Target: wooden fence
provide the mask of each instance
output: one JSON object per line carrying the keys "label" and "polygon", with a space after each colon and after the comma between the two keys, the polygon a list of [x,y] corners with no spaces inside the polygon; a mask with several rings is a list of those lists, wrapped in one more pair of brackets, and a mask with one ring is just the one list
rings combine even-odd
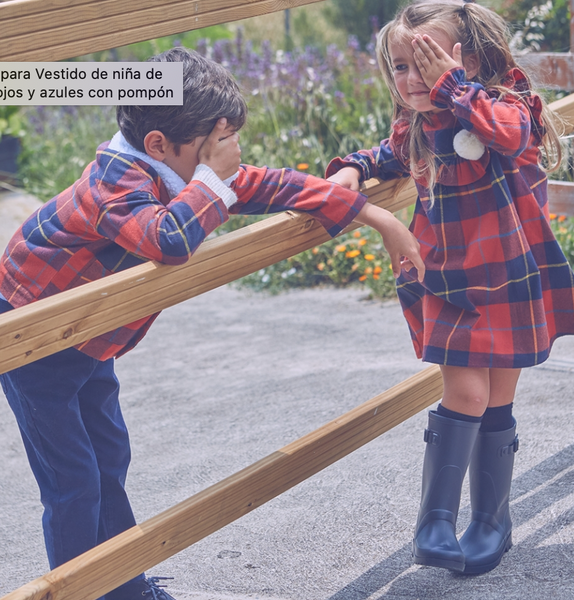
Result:
{"label": "wooden fence", "polygon": [[[238,518],[329,465],[438,400],[443,392],[439,369],[434,365],[236,474],[5,596],[3,600],[92,600]],[[308,216],[288,212],[204,243],[186,264],[174,267],[151,262],[54,296],[0,316],[0,372],[4,372],[76,344],[234,280],[329,239],[323,228]],[[125,0],[14,0],[0,4],[0,27],[4,36],[0,44],[0,61],[53,61],[117,46],[320,1],[318,0],[202,0],[141,0],[136,5]],[[416,197],[415,186],[371,180],[364,187],[370,201],[394,212],[413,203]],[[574,94],[551,105],[574,127]]]}

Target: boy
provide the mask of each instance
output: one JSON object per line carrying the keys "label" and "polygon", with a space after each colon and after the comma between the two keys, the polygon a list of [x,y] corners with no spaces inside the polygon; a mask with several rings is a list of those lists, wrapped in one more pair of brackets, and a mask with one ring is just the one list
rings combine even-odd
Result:
{"label": "boy", "polygon": [[[186,262],[206,236],[227,219],[229,213],[266,213],[293,209],[305,211],[316,217],[333,237],[353,220],[375,227],[382,235],[398,275],[401,255],[409,258],[403,265],[418,267],[421,279],[424,270],[413,235],[387,211],[366,203],[363,195],[314,177],[284,169],[269,169],[240,165],[239,130],[246,119],[246,105],[233,78],[223,67],[181,47],[150,59],[154,61],[182,61],[184,68],[184,104],[180,106],[121,106],[116,110],[120,132],[98,148],[96,157],[76,183],[44,205],[22,225],[9,244],[0,264],[0,313],[150,260],[174,265]],[[153,315],[0,376],[5,393],[16,416],[33,473],[39,485],[44,508],[43,529],[51,569],[133,526],[135,521],[124,487],[130,456],[129,439],[118,401],[119,385],[114,373],[114,359],[131,350],[142,338],[157,315]],[[158,579],[141,575],[106,595],[106,600],[134,600],[146,595],[161,600],[172,599],[158,584]]]}

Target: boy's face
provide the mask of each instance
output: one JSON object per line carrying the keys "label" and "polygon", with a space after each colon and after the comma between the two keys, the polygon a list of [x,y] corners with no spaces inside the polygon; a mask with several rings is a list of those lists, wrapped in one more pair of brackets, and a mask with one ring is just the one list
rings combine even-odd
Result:
{"label": "boy's face", "polygon": [[[186,183],[190,182],[197,166],[200,162],[199,154],[202,145],[208,136],[199,136],[190,143],[179,146],[179,156],[175,154],[174,144],[168,142],[163,162],[179,175]],[[236,131],[232,126],[228,125],[224,130],[224,134],[220,139],[232,134]]]}

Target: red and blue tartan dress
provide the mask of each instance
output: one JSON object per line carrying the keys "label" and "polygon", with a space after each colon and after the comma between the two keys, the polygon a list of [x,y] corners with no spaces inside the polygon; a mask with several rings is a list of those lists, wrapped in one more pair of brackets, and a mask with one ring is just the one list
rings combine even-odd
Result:
{"label": "red and blue tartan dress", "polygon": [[[397,291],[410,331],[417,356],[425,361],[445,365],[482,368],[523,368],[546,361],[555,338],[574,333],[574,275],[550,228],[547,200],[547,177],[539,165],[542,130],[540,97],[530,92],[526,78],[519,69],[511,69],[504,84],[521,96],[506,94],[501,98],[498,90],[486,90],[479,84],[465,81],[465,71],[459,67],[444,74],[431,91],[431,102],[443,111],[431,114],[431,122],[424,127],[428,140],[438,157],[439,171],[432,204],[424,180],[415,181],[419,195],[410,229],[419,241],[427,272],[422,285],[416,280],[415,271],[403,272],[397,281]],[[327,176],[350,164],[361,169],[363,180],[373,177],[388,179],[409,175],[408,141],[408,120],[399,120],[393,126],[391,137],[372,150],[363,150],[331,163]],[[486,148],[479,160],[468,160],[455,153],[452,139],[463,128],[475,135]]]}

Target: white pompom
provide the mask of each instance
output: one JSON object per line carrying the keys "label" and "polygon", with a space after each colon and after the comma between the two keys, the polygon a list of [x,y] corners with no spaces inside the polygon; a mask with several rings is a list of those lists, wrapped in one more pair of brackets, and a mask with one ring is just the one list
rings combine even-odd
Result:
{"label": "white pompom", "polygon": [[485,150],[485,146],[475,135],[464,129],[463,129],[454,136],[453,145],[455,152],[460,156],[468,160],[477,160],[481,158]]}

